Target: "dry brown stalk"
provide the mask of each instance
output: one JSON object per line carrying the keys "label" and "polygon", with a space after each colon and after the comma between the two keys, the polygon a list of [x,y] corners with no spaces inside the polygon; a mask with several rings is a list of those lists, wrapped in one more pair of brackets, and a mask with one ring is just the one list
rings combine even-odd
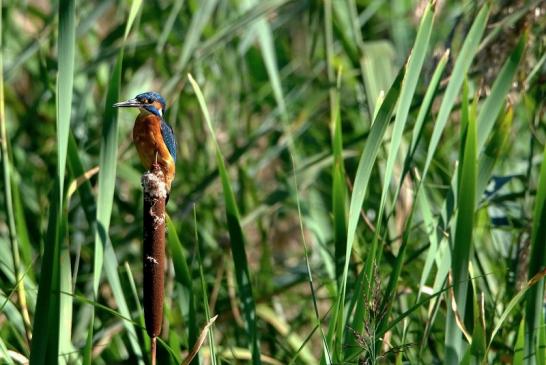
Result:
{"label": "dry brown stalk", "polygon": [[211,327],[216,320],[218,316],[219,315],[216,315],[210,319],[202,330],[199,337],[195,343],[192,349],[192,350],[184,360],[181,365],[188,365],[194,358],[197,354],[201,348],[206,338],[208,329]]}

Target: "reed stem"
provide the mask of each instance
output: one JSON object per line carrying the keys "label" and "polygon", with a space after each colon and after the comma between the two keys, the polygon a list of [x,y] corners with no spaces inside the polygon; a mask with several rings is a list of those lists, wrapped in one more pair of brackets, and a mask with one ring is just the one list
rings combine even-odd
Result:
{"label": "reed stem", "polygon": [[151,356],[151,365],[156,365],[156,355],[157,341],[157,337],[152,337],[151,340],[151,350],[150,348]]}

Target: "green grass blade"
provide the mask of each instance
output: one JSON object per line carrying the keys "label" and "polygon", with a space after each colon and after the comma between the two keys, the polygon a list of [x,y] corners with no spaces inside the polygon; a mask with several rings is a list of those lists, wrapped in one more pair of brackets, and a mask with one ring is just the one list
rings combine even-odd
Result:
{"label": "green grass blade", "polygon": [[124,32],[124,41],[126,41],[128,37],[131,30],[133,24],[136,19],[142,4],[142,0],[132,0],[131,2],[131,6],[127,20],[127,21]]}
{"label": "green grass blade", "polygon": [[485,306],[485,298],[483,294],[484,293],[478,294],[477,290],[478,282],[472,279],[473,299],[473,317],[474,319],[471,344],[468,350],[469,350],[470,356],[472,363],[478,363],[484,359],[487,352],[486,348],[487,344],[486,336],[485,311],[484,304]]}
{"label": "green grass blade", "polygon": [[[335,278],[337,286],[337,290],[340,290],[341,280],[345,257],[346,245],[347,221],[347,189],[345,179],[345,173],[343,155],[343,140],[340,109],[340,87],[342,71],[340,67],[338,74],[337,86],[334,90],[333,85],[335,80],[334,69],[334,44],[332,14],[332,4],[331,0],[326,0],[323,7],[324,21],[324,45],[326,57],[326,65],[328,80],[331,86],[329,91],[330,111],[330,127],[332,138],[332,146],[334,157],[332,191],[332,208],[334,231],[334,256]],[[321,361],[324,362],[328,358],[331,363],[331,356],[329,347],[332,343],[335,327],[334,325],[335,321],[330,321],[330,326],[327,333],[325,342],[323,355]]]}
{"label": "green grass blade", "polygon": [[[58,176],[60,183],[60,196],[64,199],[64,184],[67,154],[70,125],[70,121],[72,113],[73,86],[74,82],[75,42],[76,27],[75,22],[75,2],[71,0],[62,0],[59,4],[59,25],[58,34],[59,70],[57,84],[57,135],[58,157]],[[59,316],[61,321],[59,329],[59,353],[64,357],[60,358],[67,364],[70,358],[66,355],[74,351],[71,343],[72,323],[72,296],[63,295],[60,299]],[[72,292],[72,275],[69,249],[63,244],[65,229],[62,229],[59,238],[60,251],[59,268],[60,281],[59,285],[60,291]],[[60,207],[64,206],[62,198]]]}
{"label": "green grass blade", "polygon": [[149,351],[151,346],[151,339],[147,336],[146,331],[144,313],[142,306],[141,306],[137,288],[131,268],[127,260],[124,264],[124,268],[126,273],[128,283],[130,287],[133,300],[136,304],[136,309],[138,316],[138,321],[140,332],[140,341],[145,343],[146,351]]}
{"label": "green grass blade", "polygon": [[546,61],[546,53],[543,53],[543,54],[540,59],[541,60],[538,60],[533,68],[529,74],[528,74],[526,79],[524,85],[528,88],[531,83],[537,75]]}
{"label": "green grass blade", "polygon": [[[469,279],[468,267],[472,248],[472,239],[474,223],[474,214],[476,206],[476,189],[477,167],[476,161],[477,151],[477,136],[476,119],[470,115],[464,145],[464,153],[461,159],[462,163],[459,177],[458,208],[451,260],[454,298],[460,318],[464,321]],[[462,359],[464,352],[462,340],[462,334],[456,323],[453,311],[449,309],[446,330],[446,356],[445,360],[447,364],[458,364]]]}
{"label": "green grass blade", "polygon": [[[11,187],[13,194],[13,209],[15,220],[15,230],[19,243],[19,248],[21,252],[21,262],[22,266],[27,266],[32,265],[32,244],[29,233],[28,226],[23,203],[23,198],[20,189],[19,184],[12,180]],[[32,270],[26,273],[28,277],[35,281],[35,274]],[[7,212],[11,210],[6,209]],[[4,191],[7,192],[6,188]],[[10,195],[6,195],[6,197]]]}
{"label": "green grass blade", "polygon": [[338,280],[338,285],[340,284],[339,280],[342,276],[345,259],[347,239],[347,213],[346,209],[347,199],[347,190],[345,178],[344,160],[343,153],[343,140],[339,101],[339,91],[335,90],[331,95],[332,112],[331,116],[333,124],[333,147],[334,159],[333,172],[332,195],[332,207],[334,223],[335,269],[336,277]]}
{"label": "green grass blade", "polygon": [[478,151],[482,150],[500,111],[504,107],[506,96],[510,90],[519,65],[523,57],[528,35],[525,33],[519,40],[517,46],[503,66],[492,87],[491,92],[485,101],[479,113],[477,122],[478,128]]}
{"label": "green grass blade", "polygon": [[[195,208],[194,210],[194,222],[196,249],[198,261],[199,269],[200,283],[203,306],[205,313],[205,318],[207,323],[209,323],[211,319],[211,314],[209,305],[209,301],[207,293],[207,286],[206,284],[203,266],[203,262],[199,246],[198,233],[197,216]],[[217,365],[217,356],[214,339],[214,332],[212,326],[208,326],[207,335],[209,342],[211,365]]]}
{"label": "green grass blade", "polygon": [[[508,318],[510,314],[518,305],[522,300],[526,299],[526,296],[531,288],[539,286],[543,284],[543,279],[546,274],[546,269],[538,273],[525,284],[522,288],[509,302],[506,306],[504,310],[497,321],[493,329],[489,340],[488,349],[492,346],[494,340],[499,331],[505,323]],[[524,347],[524,341],[522,337],[520,351],[522,351]]]}
{"label": "green grass blade", "polygon": [[[60,295],[60,312],[59,316],[60,320],[59,343],[59,361],[66,364],[70,364],[76,361],[77,356],[71,341],[72,335],[72,326],[73,304],[72,296],[68,295]],[[72,272],[69,247],[63,244],[61,248],[59,265],[60,285],[59,285],[61,292],[66,293],[64,292],[72,293],[73,287],[72,276]]]}
{"label": "green grass blade", "polygon": [[396,66],[394,64],[394,56],[395,52],[392,46],[389,42],[381,41],[363,43],[363,54],[359,63],[366,92],[366,96],[368,103],[368,109],[370,112],[370,119],[374,120],[381,105],[385,92],[391,83],[396,71]]}
{"label": "green grass blade", "polygon": [[[274,47],[272,30],[266,19],[262,17],[250,28],[250,32],[256,33],[260,44],[260,48],[271,84],[274,96],[282,116],[285,117],[286,109],[282,87],[276,57],[275,47]],[[244,10],[248,10],[259,2],[255,0],[243,0],[241,4]]]}
{"label": "green grass blade", "polygon": [[[543,153],[543,161],[541,165],[540,174],[537,186],[537,191],[534,204],[533,220],[529,261],[528,277],[532,278],[546,266],[546,247],[543,242],[546,242],[546,146]],[[525,337],[524,356],[526,364],[533,364],[537,361],[538,341],[538,332],[544,324],[541,320],[542,316],[544,297],[544,280],[541,279],[538,284],[529,289],[526,295],[525,318]]]}
{"label": "green grass blade", "polygon": [[486,3],[482,8],[473,23],[455,63],[447,88],[440,107],[431,139],[429,143],[426,160],[422,174],[422,180],[425,180],[429,168],[439,143],[443,131],[447,123],[451,111],[457,98],[464,79],[475,55],[487,23],[489,11],[489,7]]}
{"label": "green grass blade", "polygon": [[244,236],[240,223],[240,217],[239,212],[221,151],[217,142],[208,109],[203,95],[198,85],[192,77],[188,75],[191,84],[199,102],[200,107],[216,148],[216,158],[219,170],[224,195],[227,223],[230,236],[231,249],[235,267],[235,271],[240,297],[242,303],[245,316],[246,328],[250,344],[250,350],[252,354],[252,364],[261,364],[260,353],[260,345],[257,331],[255,302],[252,293],[251,280],[246,257]]}
{"label": "green grass blade", "polygon": [[[330,86],[329,98],[330,102],[330,118],[332,138],[332,145],[334,157],[332,192],[332,207],[334,230],[334,254],[335,274],[338,296],[342,289],[342,280],[345,261],[347,238],[347,192],[343,154],[343,140],[340,109],[340,85],[341,69],[338,75],[337,89]],[[327,72],[329,84],[334,85],[334,45],[332,0],[325,0],[324,5],[324,27],[325,49],[327,60]],[[329,327],[322,348],[321,364],[331,364],[333,355],[331,349],[334,344],[334,338],[342,338],[344,327],[335,325],[343,321],[343,310],[338,310],[340,303],[336,302],[332,308],[333,316],[329,323]],[[336,341],[336,348],[333,352],[341,356],[340,341]]]}
{"label": "green grass blade", "polygon": [[[386,168],[385,168],[383,188],[378,216],[381,222],[382,213],[385,206],[395,162],[397,158],[403,134],[408,118],[409,111],[421,72],[425,58],[428,52],[429,44],[433,27],[434,13],[431,3],[426,8],[419,27],[415,42],[408,61],[406,65],[406,70],[401,90],[393,128]],[[380,230],[378,226],[377,234]],[[397,199],[396,195],[393,200]]]}
{"label": "green grass blade", "polygon": [[[192,349],[196,342],[199,335],[199,330],[196,315],[196,306],[192,280],[187,263],[186,254],[175,227],[169,216],[167,214],[167,232],[168,230],[167,241],[168,247],[172,257],[176,281],[180,283],[185,289],[188,296],[189,307],[188,324],[188,348]],[[192,363],[197,364],[199,363],[199,354],[197,354]]]}
{"label": "green grass blade", "polygon": [[[538,330],[539,331],[538,335],[537,354],[537,365],[546,365],[546,329],[543,324]],[[540,323],[544,323],[543,316],[544,318],[544,315],[541,311],[541,317],[539,321]]]}
{"label": "green grass blade", "polygon": [[[466,135],[470,119],[470,113],[471,113],[469,105],[469,96],[468,83],[466,77],[463,83],[461,99],[461,112],[460,133],[461,141],[465,141]],[[455,189],[455,200],[460,190],[462,167],[462,163],[464,156],[465,142],[462,142],[459,147],[459,163],[453,177],[456,181],[457,185],[457,189]]]}
{"label": "green grass blade", "polygon": [[524,340],[525,321],[523,320],[522,320],[518,328],[518,330],[515,344],[514,348],[513,365],[522,365],[524,362],[523,356]]}
{"label": "green grass blade", "polygon": [[[38,294],[37,307],[40,313],[36,312],[35,317],[30,364],[57,363],[59,353],[71,353],[71,313],[72,301],[70,297],[60,298],[60,290],[72,289],[70,281],[71,276],[70,261],[65,253],[61,261],[61,246],[64,242],[66,230],[66,217],[63,204],[66,160],[72,105],[75,47],[75,5],[73,0],[63,0],[59,2],[58,53],[58,70],[56,102],[57,140],[57,174],[55,187],[57,191],[53,196],[57,199],[50,208],[50,219],[48,229],[48,245],[45,249],[41,267],[49,266],[53,267],[42,272]],[[49,302],[41,308],[39,303]],[[51,275],[49,278],[43,276]]]}
{"label": "green grass blade", "polygon": [[345,258],[344,276],[342,281],[346,282],[346,278],[349,264],[349,260],[353,242],[355,238],[356,230],[360,215],[360,211],[366,194],[369,181],[374,163],[385,132],[389,123],[400,92],[401,82],[404,75],[404,70],[401,70],[386,96],[374,122],[364,150],[361,155],[355,179],[353,192],[350,203],[347,242],[347,248]]}
{"label": "green grass blade", "polygon": [[37,299],[33,325],[33,340],[31,344],[30,365],[58,363],[60,324],[60,297],[59,293],[60,285],[60,274],[59,270],[60,256],[60,239],[62,228],[63,217],[58,215],[63,212],[58,206],[60,198],[58,196],[60,183],[56,179],[51,196],[51,203],[46,240],[47,244],[44,248],[44,253],[42,259],[42,269],[39,282]]}
{"label": "green grass blade", "polygon": [[175,277],[178,282],[189,289],[192,287],[192,282],[190,272],[187,263],[186,254],[175,227],[170,217],[167,215],[168,245],[169,249],[171,253],[172,258],[175,269]]}
{"label": "green grass blade", "polygon": [[291,151],[290,155],[292,160],[294,184],[294,187],[296,191],[296,200],[301,238],[303,246],[309,284],[315,317],[315,322],[321,336],[323,348],[325,349],[326,355],[329,359],[331,358],[329,346],[321,326],[321,321],[317,301],[317,297],[312,275],[309,254],[308,245],[306,241],[305,232],[303,224],[303,219],[301,211],[301,203],[299,193],[298,183],[296,171],[295,160]]}
{"label": "green grass blade", "polygon": [[60,180],[60,184],[59,188],[62,194],[64,190],[64,182],[68,141],[68,137],[72,107],[72,102],[74,75],[75,37],[75,5],[73,0],[61,0],[59,4],[58,54],[58,60],[57,99],[56,103],[57,107],[57,131],[58,165],[57,173]]}
{"label": "green grass blade", "polygon": [[[407,173],[409,172],[413,158],[422,135],[425,121],[430,111],[433,100],[437,92],[440,80],[449,58],[449,50],[447,50],[440,59],[432,76],[421,104],[413,130],[409,151],[404,163],[404,171],[401,175],[396,194],[397,197]],[[429,240],[431,244],[429,249],[428,249],[420,280],[419,289],[416,300],[418,301],[433,264],[438,248],[438,242],[433,221],[432,214],[426,193],[419,185],[418,191],[414,194],[420,207]],[[407,226],[411,225],[411,220],[408,220]],[[415,203],[411,210],[415,210]]]}
{"label": "green grass blade", "polygon": [[423,128],[426,118],[429,114],[434,97],[436,96],[441,79],[449,58],[449,49],[441,57],[432,76],[421,104],[413,130],[410,148],[408,158],[412,157],[422,136]]}

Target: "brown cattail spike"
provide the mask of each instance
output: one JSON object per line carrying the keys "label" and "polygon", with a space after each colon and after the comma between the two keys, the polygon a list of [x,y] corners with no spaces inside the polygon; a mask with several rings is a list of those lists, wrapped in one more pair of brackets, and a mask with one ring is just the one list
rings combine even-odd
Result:
{"label": "brown cattail spike", "polygon": [[143,225],[143,260],[144,310],[146,329],[148,334],[154,341],[161,331],[163,316],[164,282],[165,254],[165,202],[167,194],[166,187],[163,174],[158,164],[153,164],[151,170],[142,176],[142,183],[144,194]]}

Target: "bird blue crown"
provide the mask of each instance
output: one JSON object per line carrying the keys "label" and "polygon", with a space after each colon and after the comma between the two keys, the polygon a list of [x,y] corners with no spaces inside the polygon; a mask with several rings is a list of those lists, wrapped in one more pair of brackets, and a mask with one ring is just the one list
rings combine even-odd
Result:
{"label": "bird blue crown", "polygon": [[157,101],[161,103],[164,112],[166,108],[166,104],[165,100],[159,93],[155,92],[146,92],[138,95],[135,98],[140,101],[143,100],[148,100],[149,104],[150,103],[154,101]]}

